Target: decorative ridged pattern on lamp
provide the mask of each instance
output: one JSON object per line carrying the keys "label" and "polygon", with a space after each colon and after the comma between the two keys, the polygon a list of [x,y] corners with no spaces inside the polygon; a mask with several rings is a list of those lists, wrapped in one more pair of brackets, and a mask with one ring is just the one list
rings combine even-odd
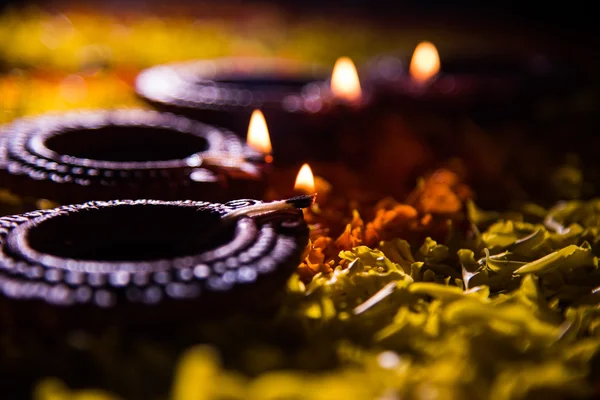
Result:
{"label": "decorative ridged pattern on lamp", "polygon": [[[51,199],[65,204],[95,200],[105,200],[117,198],[151,198],[167,200],[189,199],[215,201],[225,201],[242,197],[260,198],[264,187],[262,166],[245,161],[245,157],[253,156],[253,152],[234,134],[205,124],[170,114],[139,110],[114,110],[66,113],[19,120],[6,127],[0,141],[0,173],[4,185],[18,194]],[[202,165],[203,158],[208,156],[230,160],[246,167],[234,174],[231,169]]]}
{"label": "decorative ridged pattern on lamp", "polygon": [[42,303],[53,309],[85,308],[89,310],[122,309],[142,311],[158,307],[168,314],[175,314],[188,305],[198,312],[207,304],[224,309],[242,305],[249,298],[268,298],[281,289],[288,276],[295,270],[308,239],[308,230],[300,210],[293,208],[257,215],[241,216],[230,222],[222,217],[237,209],[262,202],[251,200],[236,201],[224,204],[188,201],[124,200],[120,201],[98,201],[0,218],[0,293],[13,304]]}

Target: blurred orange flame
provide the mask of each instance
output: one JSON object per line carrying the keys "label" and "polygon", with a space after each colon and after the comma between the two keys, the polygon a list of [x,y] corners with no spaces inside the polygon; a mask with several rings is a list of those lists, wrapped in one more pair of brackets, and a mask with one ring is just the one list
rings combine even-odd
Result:
{"label": "blurred orange flame", "polygon": [[336,62],[333,69],[331,80],[331,90],[335,97],[352,102],[356,102],[360,100],[362,92],[358,75],[355,65],[349,57],[341,57]]}
{"label": "blurred orange flame", "polygon": [[258,109],[253,111],[250,119],[247,137],[247,144],[252,148],[265,154],[270,154],[272,151],[272,146],[266,121],[262,112]]}
{"label": "blurred orange flame", "polygon": [[438,52],[435,46],[430,42],[422,42],[415,48],[410,65],[410,74],[413,80],[421,84],[425,83],[437,75],[440,69],[440,60]]}
{"label": "blurred orange flame", "polygon": [[294,189],[297,191],[302,192],[306,194],[311,194],[315,193],[315,182],[314,178],[313,173],[309,165],[305,163],[300,169],[295,182]]}

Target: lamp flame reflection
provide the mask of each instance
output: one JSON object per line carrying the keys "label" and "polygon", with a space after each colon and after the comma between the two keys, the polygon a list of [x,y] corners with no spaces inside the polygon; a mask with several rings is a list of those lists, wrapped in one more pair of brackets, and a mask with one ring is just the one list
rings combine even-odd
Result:
{"label": "lamp flame reflection", "polygon": [[294,190],[301,192],[305,194],[311,194],[315,192],[315,182],[313,173],[309,165],[305,163],[300,169],[295,181]]}
{"label": "lamp flame reflection", "polygon": [[362,92],[358,75],[355,65],[349,57],[341,57],[336,62],[333,69],[330,86],[332,92],[335,97],[350,102],[358,102],[361,98]]}
{"label": "lamp flame reflection", "polygon": [[436,76],[440,70],[440,60],[438,52],[435,46],[430,42],[422,42],[415,48],[410,65],[409,70],[411,78],[416,82],[420,84],[424,84]]}

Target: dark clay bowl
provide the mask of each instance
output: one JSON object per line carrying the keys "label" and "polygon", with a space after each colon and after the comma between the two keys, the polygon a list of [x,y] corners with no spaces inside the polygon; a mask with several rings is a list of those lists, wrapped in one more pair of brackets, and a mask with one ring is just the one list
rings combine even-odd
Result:
{"label": "dark clay bowl", "polygon": [[69,113],[19,120],[6,127],[0,143],[0,174],[3,184],[17,194],[54,200],[64,204],[94,200],[105,200],[117,198],[152,198],[166,200],[190,199],[194,200],[225,201],[237,198],[262,197],[265,183],[263,165],[248,162],[249,171],[238,171],[234,174],[229,170],[202,166],[200,160],[207,155],[236,159],[253,155],[237,136],[227,131],[171,114],[137,110],[114,110]]}
{"label": "dark clay bowl", "polygon": [[259,309],[268,305],[297,266],[308,239],[308,230],[300,210],[275,212],[262,217],[241,217],[231,224],[223,225],[222,217],[235,209],[260,202],[253,200],[240,200],[224,204],[188,201],[169,202],[153,200],[100,201],[0,218],[0,314],[10,322],[61,330],[74,326],[90,328],[109,325],[152,325],[170,321],[193,320],[202,315],[223,315],[232,310]]}
{"label": "dark clay bowl", "polygon": [[141,72],[136,79],[136,91],[140,97],[158,109],[184,115],[197,120],[225,127],[245,138],[251,113],[256,109],[261,109],[265,116],[269,129],[273,146],[274,163],[280,165],[291,165],[303,162],[308,159],[329,160],[339,155],[340,135],[347,130],[348,125],[354,126],[356,117],[360,114],[357,110],[349,110],[332,101],[327,82],[332,71],[310,65],[281,59],[225,58],[214,60],[195,61],[157,66]]}

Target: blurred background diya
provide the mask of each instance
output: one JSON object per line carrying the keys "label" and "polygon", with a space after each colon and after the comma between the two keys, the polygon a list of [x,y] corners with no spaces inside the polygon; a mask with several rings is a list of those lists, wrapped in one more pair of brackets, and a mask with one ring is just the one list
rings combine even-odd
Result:
{"label": "blurred background diya", "polygon": [[493,399],[594,399],[600,397],[600,269],[600,121],[599,36],[596,13],[585,3],[510,4],[506,2],[341,0],[329,1],[120,1],[0,1],[0,398],[46,400],[186,400],[307,399],[384,400]]}

